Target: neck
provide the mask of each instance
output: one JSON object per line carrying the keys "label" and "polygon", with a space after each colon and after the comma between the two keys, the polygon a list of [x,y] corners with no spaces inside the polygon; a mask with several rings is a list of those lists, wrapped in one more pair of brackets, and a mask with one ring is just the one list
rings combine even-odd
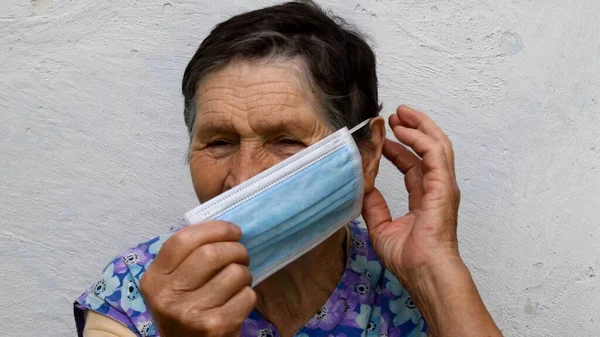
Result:
{"label": "neck", "polygon": [[291,336],[309,320],[325,303],[335,288],[345,268],[346,260],[346,229],[343,228],[332,236],[303,256],[268,278],[255,287],[258,297],[256,308],[266,318],[278,327],[281,336]]}

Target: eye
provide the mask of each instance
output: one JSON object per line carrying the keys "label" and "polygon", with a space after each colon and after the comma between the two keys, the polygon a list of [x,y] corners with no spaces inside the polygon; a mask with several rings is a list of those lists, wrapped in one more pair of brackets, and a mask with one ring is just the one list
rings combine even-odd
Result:
{"label": "eye", "polygon": [[270,142],[271,144],[270,146],[273,152],[283,157],[289,157],[306,148],[306,144],[294,137],[288,136],[281,136],[283,137],[276,138]]}
{"label": "eye", "polygon": [[233,143],[231,140],[223,139],[217,139],[213,141],[212,141],[207,144],[207,147],[223,147],[233,145]]}
{"label": "eye", "polygon": [[285,138],[281,138],[276,141],[276,144],[283,145],[302,146],[304,146],[304,144],[298,140],[293,138],[287,137],[283,137]]}

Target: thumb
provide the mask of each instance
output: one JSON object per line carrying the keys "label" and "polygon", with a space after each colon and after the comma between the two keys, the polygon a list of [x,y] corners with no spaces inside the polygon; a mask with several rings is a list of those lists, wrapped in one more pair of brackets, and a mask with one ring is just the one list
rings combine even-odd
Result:
{"label": "thumb", "polygon": [[362,215],[369,230],[370,233],[378,230],[377,228],[383,224],[390,222],[392,220],[388,205],[380,191],[376,188],[373,188],[370,192],[364,195],[362,207]]}

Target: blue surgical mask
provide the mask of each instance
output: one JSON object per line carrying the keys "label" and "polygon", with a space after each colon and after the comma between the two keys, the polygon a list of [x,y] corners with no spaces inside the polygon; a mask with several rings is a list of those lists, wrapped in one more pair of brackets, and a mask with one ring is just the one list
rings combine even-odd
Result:
{"label": "blue surgical mask", "polygon": [[371,120],[367,120],[350,130],[344,128],[222,194],[197,207],[185,215],[188,224],[195,224],[210,220],[223,220],[239,226],[243,234],[240,241],[247,249],[250,259],[249,268],[253,277],[253,286],[303,255],[328,238],[349,222],[360,215],[363,197],[363,176],[361,156],[351,134],[367,124]]}

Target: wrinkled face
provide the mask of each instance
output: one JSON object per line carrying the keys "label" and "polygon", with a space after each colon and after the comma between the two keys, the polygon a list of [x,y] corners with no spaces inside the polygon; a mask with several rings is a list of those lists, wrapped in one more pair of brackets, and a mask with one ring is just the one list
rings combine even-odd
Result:
{"label": "wrinkled face", "polygon": [[190,151],[190,169],[195,191],[200,201],[204,202],[226,191],[322,139],[333,132],[318,114],[316,97],[303,80],[301,69],[295,61],[268,64],[246,61],[236,61],[206,77],[198,88],[196,100],[196,117]]}

